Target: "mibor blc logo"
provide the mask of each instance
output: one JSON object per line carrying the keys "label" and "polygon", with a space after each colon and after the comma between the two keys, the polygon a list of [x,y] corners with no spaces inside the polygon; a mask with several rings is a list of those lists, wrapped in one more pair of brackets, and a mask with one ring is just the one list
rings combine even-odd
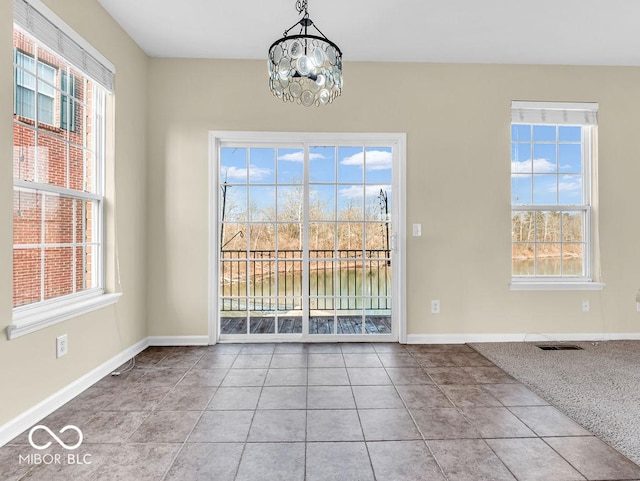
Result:
{"label": "mibor blc logo", "polygon": [[[79,448],[83,441],[83,433],[77,426],[69,424],[60,429],[59,434],[62,434],[68,431],[73,431],[78,434],[77,441],[73,444],[67,444],[55,433],[45,425],[35,425],[29,432],[28,440],[31,446],[35,449],[41,451],[51,447],[54,441],[60,446],[66,450],[73,451]],[[57,464],[76,465],[91,464],[91,454],[70,453],[65,454],[57,453],[31,453],[24,456],[19,454],[19,464]],[[39,445],[33,438],[34,434],[39,431],[44,431],[53,439]]]}

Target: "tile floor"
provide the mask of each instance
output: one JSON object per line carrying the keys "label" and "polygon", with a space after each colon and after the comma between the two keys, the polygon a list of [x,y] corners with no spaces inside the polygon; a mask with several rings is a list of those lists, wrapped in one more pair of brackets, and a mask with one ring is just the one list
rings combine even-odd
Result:
{"label": "tile floor", "polygon": [[[138,356],[136,369],[119,377],[104,378],[41,422],[57,434],[64,425],[75,424],[85,435],[81,447],[69,452],[56,443],[39,452],[30,447],[27,432],[0,449],[0,478],[12,480],[166,480],[277,481],[366,480],[389,481],[447,480],[500,481],[640,480],[640,468],[596,438],[466,345],[403,346],[396,344],[225,344],[207,347],[149,348]],[[42,446],[53,438],[40,429],[33,434],[33,441]],[[69,431],[58,435],[68,446],[78,441],[77,433]]]}

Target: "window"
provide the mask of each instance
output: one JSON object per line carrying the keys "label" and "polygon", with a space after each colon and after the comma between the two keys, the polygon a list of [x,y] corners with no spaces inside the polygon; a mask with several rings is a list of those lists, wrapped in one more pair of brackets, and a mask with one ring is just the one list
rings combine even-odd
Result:
{"label": "window", "polygon": [[[54,121],[56,89],[56,68],[40,61],[37,62],[37,73],[35,58],[20,51],[15,48],[15,111],[16,115],[32,120],[36,120],[36,104],[38,108],[38,121],[46,124],[53,125]],[[36,86],[37,86],[38,96],[36,103]]]}
{"label": "window", "polygon": [[526,102],[512,102],[511,148],[512,258],[512,286],[519,281],[535,282],[574,281],[584,283],[592,281],[592,170],[597,104],[569,104]]}
{"label": "window", "polygon": [[[116,301],[119,294],[104,294],[103,271],[103,235],[105,112],[106,100],[114,71],[98,61],[90,49],[79,42],[77,34],[67,35],[68,27],[48,10],[46,17],[25,0],[14,0],[14,83],[13,156],[14,178],[13,202],[13,321],[7,330],[10,339]],[[50,45],[41,39],[58,39]]]}

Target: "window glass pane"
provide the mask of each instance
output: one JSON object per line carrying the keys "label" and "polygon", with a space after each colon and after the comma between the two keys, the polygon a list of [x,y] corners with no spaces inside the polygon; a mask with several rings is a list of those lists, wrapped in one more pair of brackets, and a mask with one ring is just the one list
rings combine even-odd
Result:
{"label": "window glass pane", "polygon": [[[248,245],[248,225],[241,223],[226,222],[221,225],[221,250],[225,259],[238,258],[245,258]],[[232,256],[224,254],[227,251],[233,251],[237,253]]]}
{"label": "window glass pane", "polygon": [[391,227],[390,223],[378,222],[366,222],[364,226],[365,228],[365,248],[367,251],[367,256],[373,258],[383,258],[387,257],[390,249]]}
{"label": "window glass pane", "polygon": [[278,150],[278,176],[277,180],[279,184],[301,184],[303,180],[303,169],[304,153],[302,149],[292,149],[282,148]]}
{"label": "window glass pane", "polygon": [[363,224],[360,222],[342,222],[338,224],[338,253],[339,257],[362,257],[363,241]]}
{"label": "window glass pane", "polygon": [[255,223],[249,225],[249,257],[254,258],[275,258],[276,242],[276,226],[272,223]]}
{"label": "window glass pane", "polygon": [[578,205],[582,204],[582,175],[562,175],[559,180],[558,189],[559,203],[567,205]]}
{"label": "window glass pane", "polygon": [[583,242],[583,219],[584,215],[582,211],[578,211],[576,212],[563,212],[562,217],[562,240],[565,242]]}
{"label": "window glass pane", "polygon": [[556,126],[552,125],[533,125],[533,140],[535,141],[556,142]]}
{"label": "window glass pane", "polygon": [[73,247],[49,247],[44,249],[44,299],[46,300],[70,294],[74,292]]}
{"label": "window glass pane", "polygon": [[[220,272],[220,292],[222,296],[247,296],[247,261],[243,259],[239,259],[236,251],[225,251],[221,253]],[[223,304],[223,311],[225,306]]]}
{"label": "window glass pane", "polygon": [[361,183],[363,180],[363,176],[364,152],[362,147],[338,147],[338,183],[347,183],[354,182]]}
{"label": "window glass pane", "polygon": [[[101,187],[97,185],[97,181],[95,173],[97,168],[95,153],[89,150],[85,150],[84,153],[84,190],[96,194],[101,191]],[[80,180],[80,174],[76,171],[72,169],[71,174],[73,181],[76,182]]]}
{"label": "window glass pane", "polygon": [[531,130],[532,126],[528,124],[512,124],[512,128],[511,135],[513,141],[531,141]]}
{"label": "window glass pane", "polygon": [[17,307],[41,301],[41,269],[42,249],[28,248],[30,249],[13,249],[13,306]]}
{"label": "window glass pane", "polygon": [[535,227],[535,216],[533,211],[514,211],[512,214],[512,242],[522,242],[531,241],[534,239]]}
{"label": "window glass pane", "polygon": [[540,174],[542,175],[534,175],[533,199],[533,203],[537,205],[546,204],[557,204],[557,175]]}
{"label": "window glass pane", "polygon": [[364,194],[364,188],[362,184],[358,185],[342,185],[338,187],[338,220],[364,220],[364,212],[363,208]]}
{"label": "window glass pane", "polygon": [[387,147],[377,147],[373,148],[367,148],[365,151],[365,182],[369,184],[379,184],[383,183],[387,184],[392,182],[392,163],[393,159],[392,154],[392,149]]}
{"label": "window glass pane", "polygon": [[221,220],[225,222],[243,222],[247,221],[247,200],[248,190],[246,186],[231,185],[227,185],[221,187],[221,201],[220,205],[221,213]]}
{"label": "window glass pane", "polygon": [[82,148],[69,144],[69,188],[76,190],[83,191],[85,190],[90,192],[93,191],[85,186],[85,152]]}
{"label": "window glass pane", "polygon": [[558,163],[560,172],[569,173],[582,173],[582,144],[559,144],[559,156]]}
{"label": "window glass pane", "polygon": [[512,247],[512,276],[532,276],[536,274],[535,269],[535,244],[529,243],[514,243]]}
{"label": "window glass pane", "polygon": [[250,313],[249,324],[250,322],[250,334],[275,334],[275,311],[276,303],[275,299],[255,299],[253,300],[256,311]]}
{"label": "window glass pane", "polygon": [[36,151],[35,145],[36,143],[36,136],[35,131],[18,123],[14,123],[13,128],[13,171],[14,179],[18,179],[30,181],[35,181]]}
{"label": "window glass pane", "polygon": [[[311,296],[330,296],[334,295],[334,280],[333,261],[328,258],[321,258],[319,255],[325,252],[314,252],[313,254],[318,256],[311,261],[309,265],[310,272],[309,283]],[[317,305],[329,305],[325,302],[319,301]]]}
{"label": "window glass pane", "polygon": [[282,187],[278,186],[277,191],[277,214],[278,221],[291,222],[302,222],[303,218],[304,200],[304,191],[302,186],[288,186]]}
{"label": "window glass pane", "polygon": [[37,161],[38,165],[37,178],[37,182],[47,184],[51,184],[60,187],[67,187],[67,166],[68,155],[67,148],[68,144],[60,139],[43,133],[39,133],[37,139],[38,146],[37,151]]}
{"label": "window glass pane", "polygon": [[222,184],[226,183],[235,184],[239,183],[244,184],[248,183],[247,158],[248,153],[246,148],[224,147],[220,149],[220,183]]}
{"label": "window glass pane", "polygon": [[[303,223],[283,223],[278,225],[278,245],[279,257],[293,257],[300,258],[302,257],[303,237]],[[275,249],[275,239],[273,248]]]}
{"label": "window glass pane", "polygon": [[577,126],[558,126],[558,136],[560,142],[581,142],[581,127]]}
{"label": "window glass pane", "polygon": [[561,227],[560,223],[560,213],[557,211],[538,211],[536,214],[536,242],[560,242],[560,231]]}
{"label": "window glass pane", "polygon": [[512,175],[512,203],[515,205],[530,205],[532,202],[532,176],[530,175],[516,174],[518,175]]}
{"label": "window glass pane", "polygon": [[334,185],[311,185],[309,189],[310,190],[309,207],[309,214],[310,220],[334,220],[336,216],[335,187]]}
{"label": "window glass pane", "polygon": [[271,221],[275,220],[276,204],[276,189],[272,186],[258,186],[260,187],[252,186],[249,191],[250,197],[250,221]]}
{"label": "window glass pane", "polygon": [[[333,334],[335,321],[333,315],[326,315],[329,311],[325,309],[310,309],[309,328],[309,334]],[[313,299],[312,302],[317,301],[321,307],[324,300],[326,299]],[[325,301],[334,301],[330,298]]]}
{"label": "window glass pane", "polygon": [[244,299],[221,299],[221,315],[220,324],[221,334],[247,334],[246,302]]}
{"label": "window glass pane", "polygon": [[391,185],[367,185],[365,188],[366,199],[365,214],[365,220],[374,220],[383,221],[390,220],[391,210],[391,202],[392,198],[391,193]]}
{"label": "window glass pane", "polygon": [[284,305],[279,307],[283,310],[288,311],[287,313],[279,315],[277,319],[277,332],[283,334],[298,334],[302,333],[302,313],[301,309],[289,309],[290,305],[298,306],[298,299],[286,299]]}
{"label": "window glass pane", "polygon": [[336,228],[334,223],[330,222],[311,222],[309,225],[309,239],[310,257],[332,257],[335,246],[335,238]]}
{"label": "window glass pane", "polygon": [[584,276],[584,244],[580,243],[581,244],[563,244],[562,269],[565,276]]}
{"label": "window glass pane", "polygon": [[249,261],[249,280],[248,284],[249,288],[249,295],[254,296],[272,296],[276,295],[276,259],[260,260],[253,259]]}
{"label": "window glass pane", "polygon": [[347,311],[354,310],[356,305],[361,304],[353,315],[347,315],[345,312],[338,316],[338,334],[363,334],[362,329],[362,316],[361,312],[362,304],[362,300],[358,298],[352,298],[350,299],[342,298],[338,300],[340,308]]}
{"label": "window glass pane", "polygon": [[44,240],[46,244],[70,244],[74,242],[74,200],[68,197],[53,195],[44,195],[45,206]]}
{"label": "window glass pane", "polygon": [[97,217],[99,206],[97,201],[76,199],[76,205],[76,242],[81,243],[95,243],[98,241],[97,226]]}
{"label": "window glass pane", "polygon": [[530,142],[525,144],[512,144],[512,158],[511,173],[532,173],[532,164],[531,160],[532,150]]}
{"label": "window glass pane", "polygon": [[309,147],[309,179],[311,183],[318,182],[335,182],[335,164],[336,148],[332,146],[328,147],[321,146],[323,147]]}
{"label": "window glass pane", "polygon": [[42,195],[32,191],[19,190],[15,190],[13,197],[13,241],[14,245],[37,244],[41,244],[42,240]]}
{"label": "window glass pane", "polygon": [[533,173],[553,173],[557,171],[556,144],[543,144],[538,143],[534,144],[533,159]]}
{"label": "window glass pane", "polygon": [[[365,334],[389,334],[392,332],[391,325],[391,317],[390,312],[391,298],[376,298],[367,300],[374,302],[374,307],[370,308],[366,307],[365,316]],[[382,310],[376,307],[375,304],[380,304],[387,301],[389,306],[388,308]]]}
{"label": "window glass pane", "polygon": [[273,184],[275,181],[275,150],[270,148],[251,148],[249,151],[250,158],[249,159],[249,182],[252,184]]}
{"label": "window glass pane", "polygon": [[99,246],[95,245],[88,245],[86,246],[80,246],[76,247],[76,292],[97,287],[95,280],[95,271],[96,263],[98,258]]}
{"label": "window glass pane", "polygon": [[540,243],[536,245],[536,275],[543,276],[561,276],[561,244]]}

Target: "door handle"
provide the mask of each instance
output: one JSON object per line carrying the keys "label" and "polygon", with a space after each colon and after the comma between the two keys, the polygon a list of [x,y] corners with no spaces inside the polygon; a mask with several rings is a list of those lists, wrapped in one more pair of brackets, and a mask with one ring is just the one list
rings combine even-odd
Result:
{"label": "door handle", "polygon": [[391,251],[395,253],[396,251],[397,253],[397,234],[392,234],[391,239]]}

